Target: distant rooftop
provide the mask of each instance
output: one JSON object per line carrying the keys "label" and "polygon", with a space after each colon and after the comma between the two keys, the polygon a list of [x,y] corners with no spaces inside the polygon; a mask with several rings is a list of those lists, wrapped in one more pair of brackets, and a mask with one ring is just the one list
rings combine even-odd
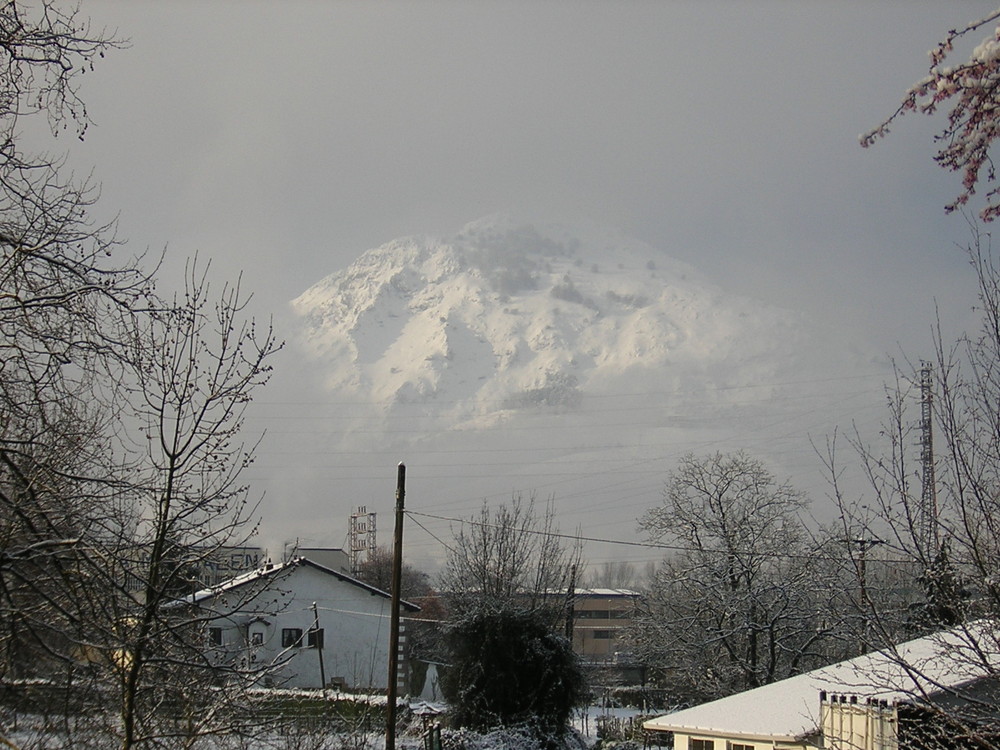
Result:
{"label": "distant rooftop", "polygon": [[575,596],[618,597],[641,597],[640,592],[628,589],[610,588],[576,588],[574,591]]}
{"label": "distant rooftop", "polygon": [[[799,741],[819,732],[820,692],[850,694],[865,698],[889,700],[931,699],[935,695],[994,675],[1000,664],[1000,655],[995,646],[994,622],[978,621],[964,626],[912,640],[891,648],[871,653],[711,702],[655,718],[644,723],[646,729],[691,734]],[[990,646],[985,655],[981,649],[984,643]]]}

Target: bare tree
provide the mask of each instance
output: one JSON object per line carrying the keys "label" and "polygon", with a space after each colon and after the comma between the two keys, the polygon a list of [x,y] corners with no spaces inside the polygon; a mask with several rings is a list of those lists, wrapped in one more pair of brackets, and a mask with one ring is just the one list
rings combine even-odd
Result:
{"label": "bare tree", "polygon": [[[203,276],[192,268],[184,295],[170,301],[154,290],[155,269],[124,253],[112,226],[92,223],[95,188],[66,177],[58,159],[24,152],[19,135],[44,116],[52,133],[83,137],[90,120],[77,92],[78,75],[119,43],[102,32],[92,32],[76,12],[43,0],[35,4],[0,2],[0,546],[0,678],[33,676],[56,686],[104,744],[114,735],[124,748],[153,743],[156,737],[216,733],[242,719],[226,707],[233,692],[219,686],[247,684],[255,670],[233,665],[229,677],[210,667],[202,623],[218,613],[203,614],[177,603],[192,585],[192,571],[213,549],[251,533],[252,505],[238,475],[252,459],[252,445],[241,444],[241,416],[255,390],[267,380],[269,355],[277,348],[270,332],[244,319],[245,299],[236,284],[213,299]],[[68,723],[61,729],[68,743],[84,744]]]}
{"label": "bare tree", "polygon": [[[196,611],[179,603],[191,592],[205,560],[224,545],[244,543],[253,529],[251,503],[238,475],[251,462],[253,446],[241,443],[242,415],[255,390],[266,382],[270,369],[266,361],[277,348],[270,332],[241,319],[244,302],[238,286],[225,288],[217,300],[211,299],[205,279],[192,266],[187,293],[170,306],[129,320],[133,327],[118,353],[121,369],[107,387],[122,410],[110,422],[113,431],[99,433],[100,445],[112,459],[102,464],[110,473],[98,481],[63,472],[54,458],[38,469],[26,456],[3,455],[9,477],[3,497],[9,516],[3,530],[10,536],[30,541],[0,569],[0,612],[4,613],[9,670],[16,674],[28,653],[44,654],[32,663],[33,675],[50,679],[64,670],[66,690],[89,691],[97,701],[92,715],[104,719],[106,733],[119,735],[123,749],[148,743],[161,734],[176,735],[180,716],[187,716],[184,732],[191,735],[217,732],[234,722],[232,699],[267,665],[219,664],[211,661],[203,623],[224,613]],[[103,696],[120,695],[118,711],[103,702]],[[80,464],[71,457],[66,463],[75,470]],[[98,408],[107,409],[109,402],[97,399]]]}
{"label": "bare tree", "polygon": [[641,615],[637,619],[631,636],[639,656],[657,672],[678,699],[711,699],[778,680],[829,661],[836,628],[822,603],[827,599],[820,568],[812,563],[817,554],[799,515],[805,504],[804,495],[787,483],[779,483],[760,461],[741,453],[683,457],[667,482],[663,504],[649,510],[639,524],[651,540],[669,540],[679,550],[665,560],[655,575]]}
{"label": "bare tree", "polygon": [[587,584],[592,587],[603,587],[617,589],[629,589],[639,585],[642,580],[642,576],[634,564],[628,561],[606,561],[596,568],[588,571]]}
{"label": "bare tree", "polygon": [[211,299],[205,276],[193,263],[189,268],[187,290],[169,311],[151,316],[145,326],[136,330],[131,345],[131,361],[136,364],[134,387],[141,444],[141,479],[131,489],[132,512],[124,516],[130,525],[108,529],[110,563],[139,561],[129,573],[140,583],[128,604],[131,619],[121,646],[126,655],[122,668],[122,748],[140,744],[156,727],[152,719],[165,687],[172,685],[182,693],[189,688],[190,674],[179,666],[204,669],[211,666],[205,657],[204,613],[187,614],[171,603],[184,593],[191,593],[192,573],[202,567],[205,559],[225,545],[244,544],[252,530],[254,505],[238,476],[252,460],[253,447],[241,443],[242,416],[255,390],[265,384],[271,371],[267,359],[278,349],[269,327],[259,332],[252,321],[240,319],[245,303],[238,285],[224,287],[218,300]]}
{"label": "bare tree", "polygon": [[584,696],[584,677],[570,642],[563,634],[567,590],[579,560],[579,546],[568,547],[556,527],[552,500],[540,517],[533,502],[516,495],[509,504],[492,508],[485,504],[476,520],[467,521],[455,535],[441,580],[449,618],[444,640],[447,668],[442,675],[442,689],[454,707],[453,716],[458,725],[482,729],[500,725],[527,724],[548,746],[554,746],[565,730],[569,714]]}
{"label": "bare tree", "polygon": [[[387,547],[376,547],[369,551],[368,558],[360,564],[358,574],[359,579],[384,591],[390,591],[393,567],[393,554],[391,549]],[[412,601],[417,598],[429,596],[432,592],[429,575],[407,563],[403,562],[401,569],[401,596],[405,599]]]}
{"label": "bare tree", "polygon": [[96,515],[109,513],[122,476],[111,446],[122,397],[113,387],[128,367],[121,334],[153,304],[151,276],[135,258],[118,259],[113,227],[94,225],[88,215],[97,194],[90,185],[65,178],[56,159],[23,151],[19,133],[43,117],[54,135],[67,132],[82,137],[90,120],[77,94],[78,74],[118,43],[105,34],[92,32],[74,11],[64,11],[48,1],[31,6],[7,1],[0,5],[0,534],[4,547],[0,568],[0,676],[56,676],[70,684],[85,668],[92,644],[102,644],[90,614],[96,590],[84,584],[94,579],[84,538]]}
{"label": "bare tree", "polygon": [[466,522],[455,534],[441,579],[440,587],[452,613],[459,616],[472,611],[509,609],[535,611],[561,607],[574,567],[579,563],[579,546],[567,546],[556,528],[553,501],[549,502],[539,517],[534,500],[515,495],[509,504],[492,507],[484,504],[477,518]]}
{"label": "bare tree", "polygon": [[[977,278],[981,330],[949,344],[938,329],[933,340],[933,410],[935,485],[931,509],[921,483],[922,458],[919,454],[919,398],[914,385],[919,379],[916,366],[910,375],[899,374],[888,392],[888,411],[882,431],[874,442],[856,433],[850,440],[866,480],[867,494],[852,500],[836,482],[832,483],[848,523],[881,535],[897,557],[911,559],[922,571],[940,562],[941,543],[947,543],[949,564],[976,577],[979,611],[1000,611],[1000,590],[996,586],[996,567],[1000,562],[1000,507],[996,490],[1000,483],[1000,417],[995,406],[1000,400],[1000,273],[987,236],[976,234],[968,254]],[[936,545],[929,546],[921,519],[932,513]],[[846,466],[828,460],[828,468],[843,471]]]}
{"label": "bare tree", "polygon": [[[863,493],[850,495],[838,481],[853,465],[831,451],[827,464],[845,528],[883,539],[885,552],[898,568],[910,571],[909,585],[915,596],[904,617],[883,607],[876,594],[865,597],[867,623],[884,651],[918,682],[933,685],[922,661],[895,647],[906,636],[923,634],[938,647],[935,656],[970,675],[993,675],[1000,660],[1000,492],[1000,294],[1000,271],[987,237],[976,232],[968,254],[978,282],[979,331],[947,342],[939,325],[933,340],[934,359],[900,375],[890,388],[885,426],[878,436],[852,435],[850,442],[865,483]],[[990,747],[996,741],[991,729],[1000,710],[993,692],[977,690],[973,679],[950,689],[947,701],[933,701],[915,689],[913,699],[935,726],[945,726],[951,743]],[[932,364],[934,494],[927,494],[924,481],[927,456],[920,454],[921,397],[913,386]],[[933,522],[933,535],[926,534],[926,518]],[[881,675],[866,675],[877,686]]]}
{"label": "bare tree", "polygon": [[[969,674],[994,675],[1000,655],[997,636],[1000,613],[1000,505],[1000,414],[1000,273],[987,237],[974,228],[969,256],[978,284],[979,331],[950,342],[937,327],[933,342],[934,455],[915,455],[912,441],[917,405],[911,394],[917,368],[908,377],[900,376],[889,392],[889,409],[881,436],[853,435],[850,439],[867,486],[863,495],[848,494],[839,481],[848,464],[836,459],[835,443],[827,453],[826,462],[845,528],[881,536],[898,564],[915,570],[916,585],[923,589],[923,600],[907,620],[908,630],[924,631],[948,628],[929,638],[938,640],[939,656]],[[861,142],[867,146],[886,134],[891,123],[910,111],[932,114],[942,107],[950,107],[935,159],[943,168],[962,173],[962,192],[946,209],[953,210],[969,203],[978,188],[986,187],[985,204],[978,216],[988,222],[1000,215],[1000,188],[990,151],[997,140],[1000,97],[1000,32],[993,28],[1000,17],[999,9],[979,20],[950,31],[930,53],[929,73],[910,89],[895,112]],[[973,691],[968,685],[951,690],[947,702],[928,701],[926,695],[914,695],[914,704],[924,708],[934,726],[945,729],[948,746],[994,747],[996,718],[1000,709],[993,694]],[[924,668],[893,647],[899,632],[898,622],[871,597],[865,600],[869,626],[877,630],[888,653],[916,680],[928,680]],[[976,44],[978,34],[981,41],[957,63],[946,64],[960,43]],[[927,745],[941,743],[941,737],[927,737]],[[928,460],[936,471],[926,472]]]}

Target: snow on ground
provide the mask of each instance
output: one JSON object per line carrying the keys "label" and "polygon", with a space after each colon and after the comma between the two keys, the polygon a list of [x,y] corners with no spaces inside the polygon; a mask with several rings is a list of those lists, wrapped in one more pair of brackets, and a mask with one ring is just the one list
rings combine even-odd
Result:
{"label": "snow on ground", "polygon": [[[309,724],[260,737],[249,745],[245,739],[232,737],[206,738],[197,746],[210,750],[287,750],[292,747],[322,747],[334,750],[385,750],[385,737],[382,729],[338,734]],[[58,727],[65,727],[61,719],[45,721],[41,716],[8,713],[0,715],[0,736],[23,750],[34,748],[113,747],[118,745],[102,721],[88,731],[85,716],[68,722],[75,733],[71,739]],[[628,722],[636,717],[649,715],[633,708],[590,706],[576,710],[571,724],[572,730],[565,739],[566,750],[579,750],[592,747],[597,743],[599,728],[604,721]],[[523,729],[514,728],[479,734],[465,730],[444,730],[445,747],[461,746],[468,750],[539,750],[537,742]],[[411,705],[414,714],[407,728],[397,735],[395,745],[400,750],[424,750],[423,729],[435,723],[433,714],[444,710],[444,705],[419,702]],[[315,691],[269,690],[263,691],[282,698],[317,698]],[[332,702],[359,697],[328,691],[327,698]],[[384,696],[368,696],[364,702],[373,705],[384,705]]]}

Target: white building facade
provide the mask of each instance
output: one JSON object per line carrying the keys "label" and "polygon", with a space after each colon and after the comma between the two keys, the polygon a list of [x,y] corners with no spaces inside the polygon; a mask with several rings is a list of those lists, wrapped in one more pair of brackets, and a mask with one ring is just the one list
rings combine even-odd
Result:
{"label": "white building facade", "polygon": [[[389,594],[338,571],[332,570],[303,557],[278,565],[270,565],[198,593],[189,599],[206,612],[205,629],[212,659],[219,665],[237,663],[258,671],[262,685],[295,688],[329,687],[353,691],[385,691],[388,681],[388,659],[391,600]],[[405,658],[405,636],[401,626],[400,684],[405,691],[408,668]],[[403,601],[403,614],[420,610],[415,606]]]}

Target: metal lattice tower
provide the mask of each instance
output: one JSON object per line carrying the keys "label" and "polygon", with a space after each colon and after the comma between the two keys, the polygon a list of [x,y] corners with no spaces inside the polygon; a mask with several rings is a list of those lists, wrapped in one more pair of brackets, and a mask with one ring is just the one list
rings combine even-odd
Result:
{"label": "metal lattice tower", "polygon": [[362,563],[368,560],[372,550],[376,548],[376,516],[375,512],[368,513],[365,506],[359,506],[355,512],[350,515],[349,538],[349,552],[352,575],[357,576]]}
{"label": "metal lattice tower", "polygon": [[930,363],[922,362],[920,372],[921,412],[920,439],[922,475],[921,501],[918,533],[923,547],[922,551],[927,561],[933,560],[937,554],[940,546],[938,528],[938,513],[933,442],[933,372]]}

